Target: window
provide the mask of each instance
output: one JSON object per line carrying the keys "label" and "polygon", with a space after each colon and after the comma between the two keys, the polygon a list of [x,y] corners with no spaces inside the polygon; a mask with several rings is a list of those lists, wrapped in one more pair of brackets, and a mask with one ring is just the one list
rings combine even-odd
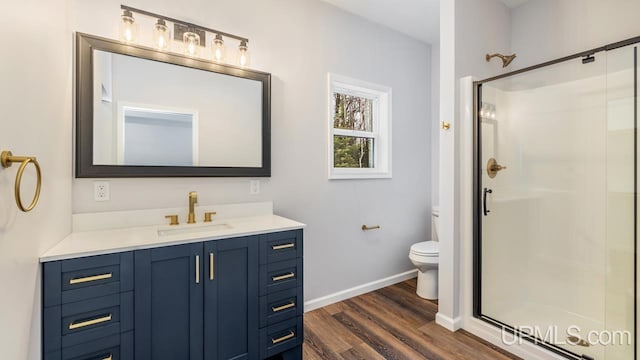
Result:
{"label": "window", "polygon": [[391,178],[391,89],[387,87],[373,84],[329,73],[329,179]]}

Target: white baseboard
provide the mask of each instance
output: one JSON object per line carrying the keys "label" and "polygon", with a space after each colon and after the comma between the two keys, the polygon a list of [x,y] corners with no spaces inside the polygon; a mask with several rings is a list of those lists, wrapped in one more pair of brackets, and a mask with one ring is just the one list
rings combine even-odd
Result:
{"label": "white baseboard", "polygon": [[374,281],[344,290],[318,298],[306,301],[304,305],[304,311],[307,312],[335,303],[360,295],[404,281],[413,278],[417,277],[417,269],[416,269]]}
{"label": "white baseboard", "polygon": [[438,312],[435,319],[437,324],[445,328],[450,331],[454,332],[462,328],[462,321],[461,317],[457,317],[453,319],[442,314],[442,313]]}

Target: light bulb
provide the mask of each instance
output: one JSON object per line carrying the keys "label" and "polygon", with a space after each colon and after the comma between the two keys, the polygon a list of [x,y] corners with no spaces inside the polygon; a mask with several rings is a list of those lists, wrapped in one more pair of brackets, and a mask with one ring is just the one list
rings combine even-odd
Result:
{"label": "light bulb", "polygon": [[158,19],[157,23],[154,26],[154,43],[157,49],[162,50],[167,50],[170,44],[170,31],[166,24],[166,22],[162,19]]}
{"label": "light bulb", "polygon": [[239,50],[239,59],[238,59],[240,67],[248,67],[250,62],[249,52],[248,49],[247,45],[246,40],[242,40],[240,43]]}
{"label": "light bulb", "polygon": [[225,56],[226,50],[224,45],[224,41],[221,35],[220,34],[216,34],[215,39],[214,39],[212,44],[213,56],[213,60],[220,63],[224,61],[225,60]]}
{"label": "light bulb", "polygon": [[196,32],[195,34],[195,29],[190,29],[189,31],[185,32],[183,36],[184,48],[185,53],[190,56],[194,57],[198,55],[200,43],[200,37]]}
{"label": "light bulb", "polygon": [[136,27],[135,20],[130,10],[124,10],[121,16],[120,30],[121,36],[121,40],[127,43],[132,43],[135,41],[136,33]]}

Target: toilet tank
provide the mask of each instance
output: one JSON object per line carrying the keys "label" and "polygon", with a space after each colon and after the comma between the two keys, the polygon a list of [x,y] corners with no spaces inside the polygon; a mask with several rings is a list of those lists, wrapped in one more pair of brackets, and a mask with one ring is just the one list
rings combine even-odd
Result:
{"label": "toilet tank", "polygon": [[439,241],[438,233],[439,227],[439,206],[435,205],[437,206],[433,206],[432,210],[431,219],[431,240],[435,241]]}

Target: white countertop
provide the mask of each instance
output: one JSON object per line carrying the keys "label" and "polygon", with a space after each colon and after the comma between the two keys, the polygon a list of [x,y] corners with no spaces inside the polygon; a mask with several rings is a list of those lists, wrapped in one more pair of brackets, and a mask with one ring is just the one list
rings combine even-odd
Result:
{"label": "white countertop", "polygon": [[[257,216],[248,216],[233,218],[222,218],[211,223],[202,223],[190,225],[186,224],[175,226],[162,225],[158,226],[144,226],[114,229],[102,229],[90,231],[75,231],[46,252],[40,258],[40,262],[45,262],[128,251],[196,242],[245,236],[305,228],[305,224],[279,216],[271,214],[262,214]],[[158,229],[178,232],[161,236],[159,236]]]}

